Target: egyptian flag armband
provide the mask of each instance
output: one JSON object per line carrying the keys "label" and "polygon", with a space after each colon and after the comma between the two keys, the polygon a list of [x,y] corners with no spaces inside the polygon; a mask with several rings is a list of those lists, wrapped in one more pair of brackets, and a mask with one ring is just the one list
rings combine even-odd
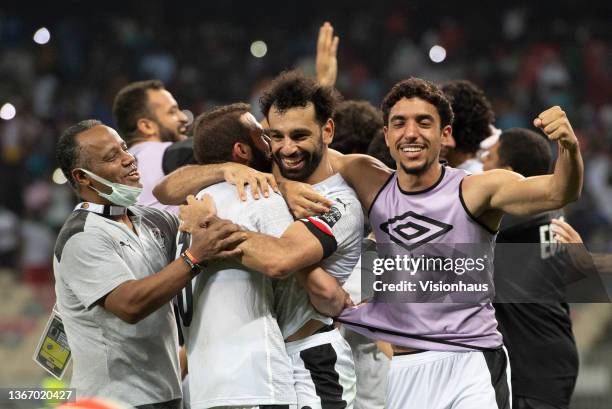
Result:
{"label": "egyptian flag armband", "polygon": [[298,220],[303,223],[312,234],[318,239],[322,246],[324,255],[323,254],[323,259],[327,258],[335,252],[337,248],[337,242],[335,237],[331,229],[325,222],[318,218],[314,217],[310,217],[305,219]]}

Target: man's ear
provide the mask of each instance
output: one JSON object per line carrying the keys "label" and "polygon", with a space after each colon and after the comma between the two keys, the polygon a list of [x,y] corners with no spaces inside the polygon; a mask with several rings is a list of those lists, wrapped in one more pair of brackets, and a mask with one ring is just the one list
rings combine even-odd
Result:
{"label": "man's ear", "polygon": [[322,135],[323,143],[328,146],[332,143],[335,129],[335,125],[333,119],[329,118],[322,128]]}
{"label": "man's ear", "polygon": [[149,119],[145,118],[140,118],[137,122],[137,129],[145,138],[149,138],[159,134],[159,130],[158,125],[153,121]]}
{"label": "man's ear", "polygon": [[87,186],[91,185],[91,181],[82,170],[76,168],[71,171],[71,175],[77,186]]}
{"label": "man's ear", "polygon": [[456,146],[456,142],[452,134],[452,128],[449,124],[442,129],[441,136],[441,145],[450,148],[455,148]]}
{"label": "man's ear", "polygon": [[383,131],[385,144],[389,149],[388,136],[388,128],[385,124],[385,126],[383,126]]}
{"label": "man's ear", "polygon": [[252,156],[251,147],[244,143],[237,142],[233,145],[232,152],[232,161],[235,162],[248,165],[250,161]]}

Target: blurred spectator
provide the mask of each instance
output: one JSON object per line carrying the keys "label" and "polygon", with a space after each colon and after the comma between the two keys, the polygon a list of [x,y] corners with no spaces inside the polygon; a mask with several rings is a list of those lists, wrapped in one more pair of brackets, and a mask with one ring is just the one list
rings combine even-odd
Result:
{"label": "blurred spectator", "polygon": [[334,117],[335,129],[333,141],[330,147],[345,154],[358,153],[366,153],[369,145],[375,136],[383,134],[383,127],[382,112],[367,101],[351,101],[342,101],[338,106]]}
{"label": "blurred spectator", "polygon": [[476,156],[481,142],[495,131],[492,127],[494,116],[490,103],[482,90],[470,81],[462,80],[453,80],[443,84],[442,89],[451,104],[454,115],[452,126],[453,130],[449,145],[443,145],[441,151],[440,158],[448,161],[450,166],[467,170],[472,173],[482,173],[482,164]]}

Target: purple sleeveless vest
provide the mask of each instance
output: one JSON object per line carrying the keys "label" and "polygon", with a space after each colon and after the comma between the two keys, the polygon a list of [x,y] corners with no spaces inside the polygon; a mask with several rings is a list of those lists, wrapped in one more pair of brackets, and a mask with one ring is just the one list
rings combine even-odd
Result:
{"label": "purple sleeveless vest", "polygon": [[[406,254],[425,248],[431,251],[440,248],[458,248],[464,246],[484,248],[486,264],[485,274],[492,279],[493,252],[496,234],[477,222],[466,210],[460,191],[461,182],[468,172],[443,166],[441,178],[432,187],[420,192],[404,192],[400,190],[396,172],[392,175],[375,199],[370,210],[369,219],[377,240],[379,254],[381,258],[381,248],[394,248],[395,253]],[[502,343],[502,335],[498,332],[494,308],[490,302],[458,302],[452,301],[419,303],[415,302],[380,302],[375,295],[373,302],[345,310],[338,319],[352,330],[374,339],[378,339],[409,348],[443,351],[460,351],[498,348]]]}

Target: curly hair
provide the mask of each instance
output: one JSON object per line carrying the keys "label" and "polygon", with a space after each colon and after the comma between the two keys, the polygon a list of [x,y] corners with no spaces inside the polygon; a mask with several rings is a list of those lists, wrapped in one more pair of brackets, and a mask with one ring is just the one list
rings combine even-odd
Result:
{"label": "curly hair", "polygon": [[265,91],[260,99],[260,105],[262,113],[268,118],[269,112],[273,105],[281,114],[292,108],[300,107],[304,108],[309,103],[313,103],[317,122],[322,126],[328,119],[333,117],[337,103],[340,97],[336,90],[332,87],[321,86],[314,79],[307,77],[302,73],[298,71],[289,71],[282,73],[274,79],[267,90]]}
{"label": "curly hair", "polygon": [[332,148],[346,154],[355,153],[366,153],[370,143],[377,134],[382,134],[383,123],[381,111],[366,101],[355,101],[351,100],[339,103],[334,117],[335,127],[335,131],[333,141],[330,146]]}
{"label": "curly hair", "polygon": [[453,130],[453,137],[456,143],[455,149],[468,153],[476,153],[479,148],[480,142],[490,135],[491,132],[489,127],[494,121],[495,117],[490,103],[481,89],[471,82],[466,80],[449,81],[441,86],[442,90],[450,101],[454,113]]}
{"label": "curly hair", "polygon": [[384,98],[381,107],[383,114],[384,125],[388,124],[390,111],[395,104],[402,99],[419,98],[432,104],[437,110],[441,120],[440,128],[453,124],[453,111],[447,98],[441,90],[435,85],[427,80],[411,77],[395,84]]}
{"label": "curly hair", "polygon": [[194,122],[193,131],[193,138],[194,156],[198,163],[203,164],[223,163],[231,161],[233,145],[237,142],[241,142],[250,144],[249,130],[244,126],[239,117],[250,110],[250,105],[245,103],[233,103],[233,104],[216,107],[199,115]]}

